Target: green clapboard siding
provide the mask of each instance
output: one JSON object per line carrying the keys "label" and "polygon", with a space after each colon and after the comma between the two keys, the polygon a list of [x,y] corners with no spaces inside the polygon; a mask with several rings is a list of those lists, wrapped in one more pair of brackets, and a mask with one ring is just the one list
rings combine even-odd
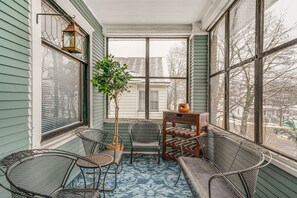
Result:
{"label": "green clapboard siding", "polygon": [[[130,139],[128,129],[129,124],[133,122],[132,120],[131,122],[127,123],[119,123],[119,134],[122,138],[124,146],[124,150],[126,151],[130,151],[131,148],[130,143]],[[104,130],[110,133],[108,140],[107,138],[108,143],[109,142],[111,142],[111,138],[113,133],[114,133],[114,123],[110,122],[105,122],[104,125]],[[190,126],[188,125],[181,124],[177,124],[177,126],[185,128],[190,128]],[[162,146],[162,139],[160,142],[161,148]],[[145,150],[136,150],[139,151],[147,151]],[[168,127],[172,125],[170,124],[168,124]]]}
{"label": "green clapboard siding", "polygon": [[275,166],[271,164],[270,165],[260,170],[258,180],[256,193],[255,197],[258,198],[281,198],[286,197],[293,198],[297,197],[297,178],[290,174]]}
{"label": "green clapboard siding", "polygon": [[[29,87],[30,87],[30,37],[30,5],[29,0],[24,0],[20,1],[14,0],[0,0],[0,160],[7,155],[20,150],[29,149],[29,133],[31,124],[29,120],[30,114],[31,103]],[[10,197],[9,193],[0,188],[0,197]],[[1,176],[0,182],[7,186],[7,184]]]}
{"label": "green clapboard siding", "polygon": [[[129,123],[119,123],[119,134],[122,138],[124,146],[124,150],[126,151],[130,151],[131,147],[130,146],[130,142],[128,130]],[[114,123],[106,123],[108,122],[104,123],[104,130],[107,131],[112,134],[114,133]],[[107,138],[108,143],[109,142],[111,142],[110,135],[108,140]]]}
{"label": "green clapboard siding", "polygon": [[191,109],[194,111],[198,111],[203,112],[207,111],[207,86],[208,64],[208,36],[206,35],[194,35],[190,40],[190,61],[189,59],[190,65],[190,93]]}
{"label": "green clapboard siding", "polygon": [[[83,144],[80,138],[77,137],[59,147],[56,149],[69,151],[71,152],[82,156],[85,156],[85,152],[84,149]],[[69,177],[68,182],[72,181],[80,172],[80,171],[76,166],[76,168]]]}
{"label": "green clapboard siding", "polygon": [[57,148],[58,149],[62,150],[71,151],[73,153],[78,154],[83,156],[85,155],[84,148],[82,142],[80,138],[77,137],[72,140],[68,142]]}
{"label": "green clapboard siding", "polygon": [[0,3],[0,141],[0,159],[9,154],[17,150],[29,148],[29,135],[30,125],[29,120],[31,104],[30,93],[30,52],[30,7],[29,0],[16,1],[10,0],[1,0]]}
{"label": "green clapboard siding", "polygon": [[[102,28],[100,24],[91,12],[83,1],[71,0],[70,0],[72,3],[79,11],[90,24],[93,28],[95,30],[93,33],[93,44],[92,42],[93,51],[92,58],[93,64],[92,68],[94,65],[98,60],[103,58],[104,54],[104,50],[105,40],[104,36],[102,32]],[[103,94],[99,94],[97,93],[95,87],[93,90],[93,106],[92,108],[93,112],[94,128],[96,128],[103,129],[104,109],[104,98]]]}

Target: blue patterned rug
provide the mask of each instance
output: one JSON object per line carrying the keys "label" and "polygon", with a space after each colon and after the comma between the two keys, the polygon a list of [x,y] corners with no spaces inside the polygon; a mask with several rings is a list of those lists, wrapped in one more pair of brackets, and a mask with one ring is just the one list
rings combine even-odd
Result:
{"label": "blue patterned rug", "polygon": [[[118,184],[116,189],[112,192],[106,192],[106,197],[123,198],[164,198],[168,197],[173,198],[182,198],[193,197],[185,180],[182,175],[177,185],[178,186],[174,186],[178,175],[178,166],[175,161],[165,161],[161,160],[160,164],[158,165],[156,160],[153,155],[143,155],[141,154],[135,155],[134,160],[132,166],[130,163],[130,155],[125,154],[122,167],[122,172],[118,176]],[[83,183],[83,180],[81,176],[78,176],[69,186],[77,186]],[[113,175],[110,175],[107,179],[106,188],[111,185],[112,185],[114,180]],[[87,178],[87,180],[91,180],[91,178]]]}

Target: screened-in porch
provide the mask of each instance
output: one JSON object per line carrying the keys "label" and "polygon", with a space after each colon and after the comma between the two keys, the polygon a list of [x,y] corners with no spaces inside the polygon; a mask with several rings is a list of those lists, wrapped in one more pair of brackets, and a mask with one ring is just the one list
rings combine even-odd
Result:
{"label": "screened-in porch", "polygon": [[181,1],[177,0],[147,1],[125,0],[1,0],[0,5],[0,158],[0,197],[200,197],[297,197],[297,104],[295,95],[297,64],[297,16],[295,10],[297,2],[293,0],[197,0]]}

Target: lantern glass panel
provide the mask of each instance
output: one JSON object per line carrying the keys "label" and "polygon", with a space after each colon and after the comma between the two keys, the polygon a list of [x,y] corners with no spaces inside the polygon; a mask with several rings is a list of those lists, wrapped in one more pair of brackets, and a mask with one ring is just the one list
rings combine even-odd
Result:
{"label": "lantern glass panel", "polygon": [[81,50],[82,50],[83,42],[82,43],[83,39],[83,38],[81,34],[77,33],[76,34],[76,44],[75,42],[76,46],[76,49]]}
{"label": "lantern glass panel", "polygon": [[74,41],[74,33],[72,32],[64,32],[63,39],[64,37],[63,41],[64,39],[64,44],[63,42],[64,47],[75,47],[74,44],[75,44]]}

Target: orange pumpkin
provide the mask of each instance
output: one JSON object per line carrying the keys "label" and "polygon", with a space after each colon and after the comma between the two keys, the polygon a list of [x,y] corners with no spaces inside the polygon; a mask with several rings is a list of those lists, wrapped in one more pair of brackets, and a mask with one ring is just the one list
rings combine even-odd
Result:
{"label": "orange pumpkin", "polygon": [[178,111],[181,112],[189,112],[190,110],[189,104],[187,103],[179,103],[178,107]]}

